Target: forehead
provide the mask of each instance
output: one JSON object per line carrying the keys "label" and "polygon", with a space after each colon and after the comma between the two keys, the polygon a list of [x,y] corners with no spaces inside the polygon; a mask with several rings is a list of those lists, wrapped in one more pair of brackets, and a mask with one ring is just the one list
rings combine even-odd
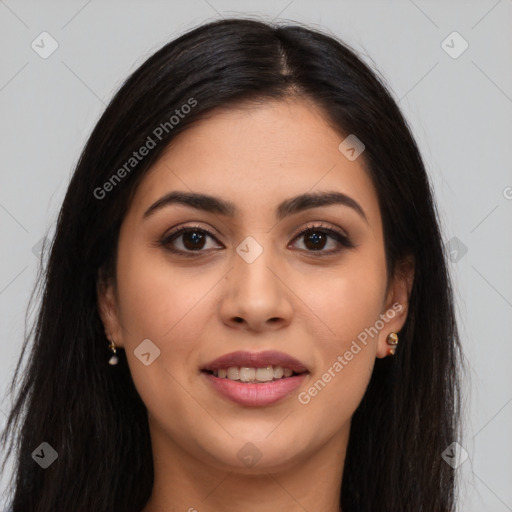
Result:
{"label": "forehead", "polygon": [[264,211],[292,196],[320,190],[335,190],[350,196],[364,207],[370,217],[379,217],[376,193],[361,157],[350,162],[338,148],[345,137],[331,126],[319,108],[308,100],[288,99],[213,111],[208,117],[194,124],[175,139],[140,183],[130,209],[140,213],[163,195],[173,190],[198,192],[225,198],[239,206],[236,210],[245,215]]}

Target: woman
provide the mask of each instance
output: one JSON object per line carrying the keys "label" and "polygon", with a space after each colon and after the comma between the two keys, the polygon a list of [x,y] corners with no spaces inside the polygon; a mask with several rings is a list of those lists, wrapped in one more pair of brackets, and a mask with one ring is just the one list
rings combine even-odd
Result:
{"label": "woman", "polygon": [[[455,471],[440,455],[460,434],[459,370],[462,358],[455,320],[452,292],[433,198],[419,150],[397,106],[378,78],[347,46],[329,36],[298,26],[275,26],[257,21],[230,19],[204,25],[165,45],[129,77],[106,109],[86,145],[65,196],[47,266],[41,309],[34,332],[34,345],[3,436],[17,452],[12,511],[220,511],[243,510],[320,511],[453,511],[456,486]],[[19,437],[12,435],[20,421]]]}

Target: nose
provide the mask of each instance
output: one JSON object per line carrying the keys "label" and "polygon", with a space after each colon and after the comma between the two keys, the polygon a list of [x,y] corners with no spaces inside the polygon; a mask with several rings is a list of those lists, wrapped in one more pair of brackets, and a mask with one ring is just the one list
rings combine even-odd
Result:
{"label": "nose", "polygon": [[237,253],[233,255],[233,267],[226,277],[224,283],[225,287],[221,304],[220,312],[223,322],[231,327],[253,331],[274,330],[282,328],[291,322],[293,311],[291,300],[293,295],[286,283],[285,266],[280,262],[278,257],[271,255],[271,248],[265,248],[255,260],[245,259]]}

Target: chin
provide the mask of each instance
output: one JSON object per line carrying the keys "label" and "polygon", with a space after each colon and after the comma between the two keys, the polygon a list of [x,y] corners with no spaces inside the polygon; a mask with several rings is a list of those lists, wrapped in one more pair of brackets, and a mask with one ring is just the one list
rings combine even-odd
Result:
{"label": "chin", "polygon": [[[302,449],[307,443],[295,440],[285,432],[280,436],[272,434],[266,438],[259,429],[254,436],[250,435],[243,436],[238,435],[228,442],[211,444],[210,441],[205,447],[214,465],[221,467],[225,470],[246,474],[257,474],[282,470],[299,463],[300,459],[306,456]],[[217,448],[212,452],[213,446]]]}

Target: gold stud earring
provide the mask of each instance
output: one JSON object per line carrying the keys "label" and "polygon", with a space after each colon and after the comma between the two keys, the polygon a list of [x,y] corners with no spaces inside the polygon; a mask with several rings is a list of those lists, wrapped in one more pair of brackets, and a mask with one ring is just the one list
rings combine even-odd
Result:
{"label": "gold stud earring", "polygon": [[387,344],[392,346],[388,349],[388,354],[390,355],[394,355],[396,350],[396,347],[398,343],[398,337],[397,333],[393,332],[391,332],[387,337]]}

